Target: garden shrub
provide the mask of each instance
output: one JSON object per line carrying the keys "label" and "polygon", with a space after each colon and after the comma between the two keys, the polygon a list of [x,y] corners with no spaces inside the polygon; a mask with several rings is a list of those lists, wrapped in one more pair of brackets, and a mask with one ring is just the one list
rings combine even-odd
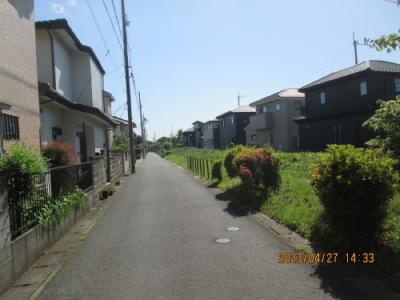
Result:
{"label": "garden shrub", "polygon": [[15,142],[10,148],[4,155],[0,156],[0,172],[13,173],[28,175],[32,174],[45,172],[48,168],[48,164],[45,158],[43,158],[40,152],[33,149],[19,142]]}
{"label": "garden shrub", "polygon": [[224,159],[224,166],[226,170],[229,177],[233,178],[239,175],[238,174],[235,166],[233,163],[235,156],[244,151],[248,150],[249,148],[245,146],[241,145],[236,145],[225,150]]}
{"label": "garden shrub", "polygon": [[129,136],[125,133],[120,133],[122,134],[116,134],[113,138],[112,151],[115,152],[129,152],[130,150]]}
{"label": "garden shrub", "polygon": [[237,155],[235,157],[233,161],[236,171],[245,187],[266,190],[276,190],[280,185],[279,161],[273,154],[272,149],[268,148],[258,148],[256,149],[251,149],[244,151]]}
{"label": "garden shrub", "polygon": [[395,161],[384,155],[380,150],[356,148],[350,145],[329,145],[327,151],[319,156],[318,161],[310,167],[311,183],[324,207],[323,217],[326,222],[328,231],[335,241],[335,246],[353,251],[360,250],[366,251],[376,246],[381,232],[386,214],[387,204],[393,195],[395,178],[394,165]]}
{"label": "garden shrub", "polygon": [[218,181],[222,181],[222,170],[221,172],[222,162],[220,161],[214,161],[212,165],[212,179],[217,179]]}
{"label": "garden shrub", "polygon": [[55,167],[64,166],[72,164],[75,160],[75,156],[74,145],[70,143],[63,142],[57,141],[53,141],[44,148],[42,152],[43,156],[47,158],[51,167]]}

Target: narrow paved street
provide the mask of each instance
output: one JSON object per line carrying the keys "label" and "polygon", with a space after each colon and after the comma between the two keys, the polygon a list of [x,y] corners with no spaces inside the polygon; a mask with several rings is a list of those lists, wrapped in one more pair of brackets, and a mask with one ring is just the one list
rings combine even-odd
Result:
{"label": "narrow paved street", "polygon": [[[224,210],[226,203],[216,199],[214,191],[206,188],[173,164],[150,153],[147,159],[139,166],[137,174],[131,177],[105,215],[96,225],[85,242],[47,286],[39,298],[44,299],[330,299],[334,295],[325,291],[327,284],[321,276],[315,275],[315,271],[311,265],[281,265],[277,263],[277,252],[290,251],[287,246],[266,229],[245,217],[235,217]],[[218,238],[230,238],[232,243],[220,244],[214,242]],[[225,228],[236,225],[241,230],[229,233]],[[343,297],[343,290],[338,294]]]}

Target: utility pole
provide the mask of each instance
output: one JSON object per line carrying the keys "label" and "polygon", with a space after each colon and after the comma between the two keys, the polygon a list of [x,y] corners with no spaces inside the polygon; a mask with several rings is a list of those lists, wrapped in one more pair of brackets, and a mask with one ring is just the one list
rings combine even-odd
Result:
{"label": "utility pole", "polygon": [[355,34],[353,31],[353,43],[355,58],[355,63],[357,66],[358,62],[358,47],[359,45],[363,46],[367,46],[367,44],[366,43],[362,44],[364,43],[360,43],[356,40],[355,35]]}
{"label": "utility pole", "polygon": [[122,19],[123,35],[124,52],[125,74],[127,97],[128,120],[129,132],[130,153],[131,155],[131,173],[134,174],[135,172],[135,158],[134,143],[133,126],[132,113],[131,98],[131,94],[129,76],[129,65],[128,56],[127,27],[127,23],[125,9],[125,1],[121,0]]}
{"label": "utility pole", "polygon": [[140,118],[141,128],[142,144],[141,146],[142,150],[142,154],[144,160],[145,158],[145,141],[144,126],[142,110],[141,95],[140,90],[139,93],[139,100]]}
{"label": "utility pole", "polygon": [[247,95],[242,95],[241,96],[240,91],[238,91],[238,97],[237,95],[238,102],[238,106],[242,105],[241,104],[241,98],[247,97],[245,96]]}

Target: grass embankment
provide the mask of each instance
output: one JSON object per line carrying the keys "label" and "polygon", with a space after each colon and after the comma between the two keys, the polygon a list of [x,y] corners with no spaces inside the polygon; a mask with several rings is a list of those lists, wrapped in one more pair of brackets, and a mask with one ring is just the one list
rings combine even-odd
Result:
{"label": "grass embankment", "polygon": [[[273,193],[267,199],[263,199],[260,210],[277,221],[307,238],[312,238],[313,228],[317,223],[322,212],[323,208],[318,198],[310,184],[308,173],[310,164],[316,159],[317,153],[290,153],[278,152],[281,165],[280,169],[282,182],[279,191]],[[395,252],[400,254],[400,192],[398,192],[388,205],[388,215],[385,224],[385,231],[383,238],[386,245]],[[214,161],[219,160],[223,161],[223,151],[217,150],[210,150],[191,148],[180,148],[169,151],[166,156],[167,159],[187,169],[187,157],[201,158]],[[223,166],[222,169],[223,178],[221,182],[215,183],[215,186],[225,191],[235,191],[235,187],[240,187],[240,182],[239,178],[229,178]],[[206,179],[211,183],[213,181]]]}

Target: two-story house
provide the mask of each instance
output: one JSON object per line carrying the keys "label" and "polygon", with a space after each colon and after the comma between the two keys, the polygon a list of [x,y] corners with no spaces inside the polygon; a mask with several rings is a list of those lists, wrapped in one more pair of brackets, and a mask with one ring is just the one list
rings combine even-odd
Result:
{"label": "two-story house", "polygon": [[220,148],[220,121],[215,119],[216,120],[211,120],[203,124],[203,148],[208,149],[216,149]]}
{"label": "two-story house", "polygon": [[195,140],[194,131],[193,127],[192,127],[184,131],[183,132],[183,142],[184,146],[189,147],[194,147],[195,145]]}
{"label": "two-story house", "polygon": [[36,22],[36,51],[38,66],[39,92],[41,123],[41,141],[44,146],[52,141],[61,141],[74,145],[78,162],[83,162],[94,156],[104,154],[107,148],[106,137],[108,133],[115,125],[111,115],[110,110],[104,96],[104,88],[103,77],[105,72],[99,60],[91,48],[82,44],[70,27],[67,21],[63,19]]}
{"label": "two-story house", "polygon": [[216,117],[220,122],[220,144],[221,148],[227,148],[231,143],[236,144],[246,144],[246,138],[245,129],[249,124],[249,120],[250,116],[255,115],[257,111],[252,107],[247,105],[243,105],[222,114]]}
{"label": "two-story house", "polygon": [[36,62],[35,39],[34,12],[34,0],[21,1],[11,0],[6,1],[2,0],[0,4],[0,34],[1,38],[0,51],[0,154],[3,149],[7,150],[13,140],[21,140],[24,144],[32,147],[38,149],[40,148],[40,122]]}
{"label": "two-story house", "polygon": [[383,61],[369,60],[326,76],[303,87],[298,91],[305,93],[305,106],[302,116],[294,118],[299,125],[300,141],[300,150],[318,151],[325,149],[328,144],[352,144],[356,146],[363,146],[371,137],[371,132],[361,125],[373,114],[376,108],[376,101],[380,99],[385,100],[394,99],[396,95],[400,94],[400,64]]}
{"label": "two-story house", "polygon": [[196,120],[193,124],[192,122],[194,134],[194,146],[198,148],[203,148],[203,122],[197,121]]}
{"label": "two-story house", "polygon": [[249,145],[270,145],[274,148],[286,151],[295,151],[299,149],[299,136],[298,125],[294,122],[293,118],[300,115],[300,109],[304,104],[304,94],[295,89],[286,89],[254,102],[249,105],[255,107],[257,112],[255,116],[250,116],[250,122],[246,130],[246,143]]}

